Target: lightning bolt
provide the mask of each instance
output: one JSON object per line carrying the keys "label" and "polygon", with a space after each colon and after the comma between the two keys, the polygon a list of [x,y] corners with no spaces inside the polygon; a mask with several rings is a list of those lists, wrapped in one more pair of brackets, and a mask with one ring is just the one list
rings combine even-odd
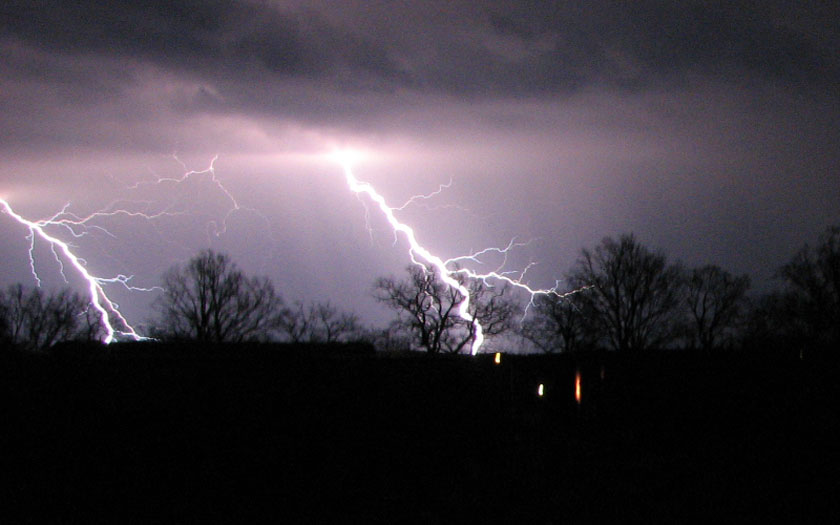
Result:
{"label": "lightning bolt", "polygon": [[148,181],[141,181],[127,187],[128,190],[136,190],[142,186],[153,185],[162,185],[166,183],[179,184],[183,183],[194,177],[204,176],[208,176],[212,185],[216,187],[225,197],[230,203],[230,207],[224,216],[221,220],[221,225],[212,220],[208,225],[208,230],[212,225],[213,233],[217,238],[227,231],[227,221],[232,214],[242,209],[257,213],[262,218],[267,221],[266,218],[251,208],[243,208],[234,196],[221,181],[216,175],[215,164],[218,159],[218,154],[212,158],[208,167],[203,170],[190,170],[186,165],[177,155],[173,155],[173,159],[183,167],[184,173],[179,177],[158,177],[154,180]]}
{"label": "lightning bolt", "polygon": [[[399,207],[390,207],[383,196],[369,183],[361,181],[353,174],[352,165],[356,155],[351,151],[335,152],[334,158],[342,165],[346,181],[351,191],[357,195],[365,195],[377,206],[388,222],[396,235],[403,234],[409,245],[409,254],[413,263],[426,270],[430,267],[435,269],[440,280],[447,285],[457,290],[463,298],[457,309],[458,316],[474,328],[475,334],[471,348],[471,355],[476,355],[485,341],[484,328],[469,311],[471,298],[468,288],[456,279],[457,274],[464,275],[469,279],[480,280],[492,287],[492,281],[506,283],[525,292],[530,297],[529,307],[533,304],[534,298],[540,295],[549,295],[564,298],[583,290],[583,288],[564,293],[558,292],[559,282],[556,282],[554,287],[546,289],[534,289],[523,281],[528,270],[533,262],[515,276],[516,272],[502,272],[509,251],[513,248],[527,244],[512,241],[504,248],[488,248],[474,253],[445,260],[431,252],[418,241],[414,229],[397,218],[395,212],[402,210],[409,204],[418,200],[424,200],[438,194],[451,184],[441,185],[438,190],[430,194],[411,197],[407,203]],[[468,260],[481,263],[480,256],[493,252],[503,255],[504,261],[496,270],[484,273],[467,268],[458,267],[457,263]]]}
{"label": "lightning bolt", "polygon": [[97,230],[111,237],[116,238],[112,233],[102,226],[89,224],[93,219],[121,216],[151,220],[170,216],[185,215],[185,212],[179,212],[161,211],[153,214],[119,208],[114,209],[115,204],[113,203],[102,210],[97,211],[83,217],[68,211],[69,202],[58,212],[49,218],[36,222],[42,226],[62,226],[75,238],[80,238],[88,234],[90,230]]}
{"label": "lightning bolt", "polygon": [[[36,271],[33,251],[36,237],[40,238],[48,243],[60,266],[63,277],[64,263],[57,253],[63,254],[63,259],[73,267],[87,283],[91,304],[99,314],[101,323],[105,331],[104,343],[110,343],[119,335],[138,341],[144,339],[128,322],[119,311],[117,305],[105,294],[104,285],[118,283],[131,290],[153,290],[146,288],[139,288],[129,285],[132,276],[119,275],[111,278],[105,278],[92,275],[86,267],[85,261],[73,253],[69,244],[48,233],[45,228],[49,226],[62,225],[66,227],[70,224],[83,225],[85,221],[79,218],[65,219],[58,218],[66,212],[66,205],[63,211],[49,219],[37,221],[31,221],[18,214],[4,198],[0,198],[1,210],[29,230],[28,238],[30,242],[29,253],[30,268],[36,281],[40,286],[40,279]],[[120,330],[114,327],[120,324]]]}
{"label": "lightning bolt", "polygon": [[[113,201],[106,207],[85,216],[69,211],[69,203],[49,218],[33,221],[25,218],[16,212],[5,198],[0,198],[1,210],[29,230],[27,237],[29,244],[28,254],[30,270],[37,285],[42,285],[36,268],[34,252],[37,238],[47,243],[59,267],[59,271],[64,281],[68,282],[65,273],[66,262],[86,281],[92,307],[98,312],[105,334],[103,342],[110,343],[120,336],[136,340],[148,339],[139,334],[121,313],[117,304],[109,298],[103,286],[110,284],[119,284],[131,291],[163,291],[159,286],[144,288],[130,285],[132,277],[121,274],[114,277],[102,277],[91,274],[86,267],[87,262],[73,252],[73,246],[50,233],[48,229],[61,228],[70,238],[79,239],[95,230],[110,237],[116,237],[104,227],[93,223],[97,220],[120,216],[150,220],[188,214],[183,211],[171,211],[167,209],[153,213],[128,209],[122,200]],[[126,187],[126,190],[136,190],[148,186],[159,186],[169,184],[179,185],[197,177],[207,177],[212,186],[216,188],[230,204],[221,221],[210,221],[207,226],[208,232],[220,236],[226,232],[228,218],[240,209],[254,212],[268,224],[268,219],[254,209],[241,207],[237,200],[216,175],[215,166],[218,156],[214,156],[207,168],[203,170],[189,170],[177,156],[172,156],[185,170],[180,177],[156,177],[152,180],[140,181]],[[126,201],[136,205],[144,202]],[[151,206],[151,202],[145,202],[146,206]]]}
{"label": "lightning bolt", "polygon": [[422,201],[429,200],[439,195],[446,189],[451,188],[453,180],[450,176],[450,179],[447,183],[439,185],[438,189],[430,193],[422,195],[416,195],[409,198],[402,206],[395,208],[395,210],[401,211],[417,202]]}
{"label": "lightning bolt", "polygon": [[[552,288],[534,289],[523,280],[534,262],[517,272],[503,271],[508,255],[513,249],[527,245],[514,239],[502,248],[487,248],[470,254],[444,259],[430,251],[419,242],[413,228],[398,219],[396,213],[417,202],[429,200],[451,186],[453,180],[441,185],[433,193],[413,196],[400,207],[391,207],[370,183],[359,180],[354,174],[352,168],[355,152],[346,151],[335,154],[343,168],[349,189],[358,196],[364,195],[380,210],[393,230],[395,239],[400,233],[407,239],[411,261],[426,270],[433,267],[442,282],[458,291],[463,298],[457,309],[457,315],[475,329],[471,350],[472,355],[478,353],[485,340],[484,328],[469,311],[472,299],[468,288],[456,278],[460,275],[472,280],[480,280],[488,286],[501,282],[525,292],[530,298],[525,314],[538,295],[550,295],[562,299],[589,287],[584,287],[564,293],[558,292],[559,280]],[[161,290],[161,287],[141,288],[130,285],[131,276],[119,275],[108,278],[93,275],[87,269],[85,260],[74,254],[70,244],[47,232],[47,227],[62,227],[73,238],[83,237],[94,229],[113,237],[104,227],[90,223],[95,219],[119,216],[136,217],[151,220],[166,216],[181,215],[186,213],[165,211],[150,213],[116,208],[116,203],[86,216],[80,216],[68,210],[69,204],[47,219],[31,221],[18,214],[4,198],[0,198],[1,210],[29,230],[29,263],[32,274],[39,286],[41,282],[35,267],[34,253],[36,238],[40,238],[48,244],[59,266],[61,274],[65,279],[65,260],[87,282],[91,304],[98,313],[105,332],[104,342],[109,343],[119,336],[137,340],[146,339],[135,330],[120,312],[117,305],[105,294],[104,285],[119,284],[130,290],[145,291]],[[215,235],[222,235],[226,229],[226,221],[232,213],[245,208],[241,207],[233,195],[215,175],[215,156],[206,170],[186,170],[182,176],[138,182],[126,189],[133,190],[145,185],[180,184],[195,176],[209,176],[211,182],[232,204],[220,224],[213,222]],[[501,255],[503,260],[494,271],[482,272],[459,265],[463,262],[483,264],[481,257],[491,253]],[[262,214],[256,213],[267,222]]]}

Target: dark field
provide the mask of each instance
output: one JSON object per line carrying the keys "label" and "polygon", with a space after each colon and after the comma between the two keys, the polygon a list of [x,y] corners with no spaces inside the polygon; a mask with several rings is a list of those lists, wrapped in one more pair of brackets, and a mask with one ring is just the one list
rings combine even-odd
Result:
{"label": "dark field", "polygon": [[[211,519],[244,522],[267,519],[286,522],[490,522],[683,521],[688,518],[752,521],[837,520],[838,465],[833,460],[839,429],[837,363],[789,355],[749,355],[709,356],[669,353],[622,358],[616,355],[554,356],[504,356],[500,365],[493,364],[493,356],[438,358],[416,355],[389,358],[340,349],[277,346],[198,349],[112,345],[109,355],[62,349],[63,356],[5,355],[0,361],[2,421],[0,463],[4,484],[0,522],[28,521],[201,522]],[[581,374],[581,403],[575,402],[575,371]],[[537,396],[537,384],[545,383],[545,396]]]}

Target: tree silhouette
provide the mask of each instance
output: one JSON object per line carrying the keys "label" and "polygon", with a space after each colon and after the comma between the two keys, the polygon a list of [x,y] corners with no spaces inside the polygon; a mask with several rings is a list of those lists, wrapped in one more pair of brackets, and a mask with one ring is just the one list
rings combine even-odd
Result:
{"label": "tree silhouette", "polygon": [[340,311],[328,301],[323,303],[311,303],[308,307],[298,301],[293,308],[287,310],[283,316],[279,327],[281,332],[285,334],[289,341],[296,343],[325,343],[346,342],[357,340],[363,336],[363,329],[356,315]]}
{"label": "tree silhouette", "polygon": [[746,275],[736,277],[713,264],[692,270],[686,281],[686,301],[690,317],[691,346],[708,351],[726,344],[731,344],[734,336],[733,332],[743,312],[746,293],[750,286],[750,278]]}
{"label": "tree silhouette", "polygon": [[821,346],[828,346],[840,342],[840,225],[828,228],[820,237],[818,244],[814,250],[806,244],[780,271],[780,275],[784,280],[789,295],[788,302],[794,304],[793,308],[802,320],[807,332],[805,336],[811,341]]}
{"label": "tree silhouette", "polygon": [[637,242],[633,234],[623,234],[617,241],[607,236],[593,251],[584,249],[569,277],[574,286],[592,286],[580,295],[598,330],[609,347],[622,352],[635,352],[667,345],[675,339],[681,283],[681,269],[677,266],[668,264],[664,255],[652,252]]}
{"label": "tree silhouette", "polygon": [[787,350],[803,347],[803,336],[809,332],[801,312],[801,301],[791,293],[776,290],[767,294],[763,294],[749,301],[743,328],[743,345],[748,348],[761,351],[776,350]]}
{"label": "tree silhouette", "polygon": [[557,352],[573,352],[591,346],[593,337],[590,316],[585,310],[589,306],[577,293],[567,297],[559,298],[552,295],[535,297],[531,308],[531,316],[523,325],[521,329],[521,335],[546,353]]}
{"label": "tree silhouette", "polygon": [[397,353],[411,351],[412,343],[412,336],[397,323],[392,323],[385,327],[380,329],[370,329],[365,334],[366,339],[372,343],[377,351],[385,353]]}
{"label": "tree silhouette", "polygon": [[237,268],[228,255],[205,249],[183,266],[175,265],[163,275],[164,294],[156,301],[160,311],[158,329],[165,338],[193,340],[216,343],[267,339],[279,326],[283,313],[283,302],[269,279],[261,277],[247,277]]}
{"label": "tree silhouette", "polygon": [[469,323],[459,316],[458,310],[465,297],[456,289],[440,281],[435,271],[411,264],[407,269],[409,276],[406,280],[399,281],[394,278],[379,278],[375,284],[373,293],[377,299],[398,312],[398,318],[395,324],[413,335],[418,346],[429,353],[459,353],[466,350],[475,339],[477,322],[483,326],[485,336],[498,335],[511,329],[511,321],[518,307],[507,295],[507,287],[492,288],[479,280],[472,280],[468,283],[462,273],[455,276],[459,283],[466,285],[471,299],[469,311],[474,320]]}
{"label": "tree silhouette", "polygon": [[99,334],[99,317],[78,294],[66,289],[46,295],[39,287],[28,291],[22,284],[15,284],[0,292],[0,340],[15,347],[28,350],[45,349],[59,342],[77,339],[94,340]]}

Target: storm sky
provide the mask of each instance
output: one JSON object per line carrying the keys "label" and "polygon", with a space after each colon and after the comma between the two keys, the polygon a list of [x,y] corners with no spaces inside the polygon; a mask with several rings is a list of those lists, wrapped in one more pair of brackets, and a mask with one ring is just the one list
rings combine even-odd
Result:
{"label": "storm sky", "polygon": [[[715,263],[734,273],[749,273],[757,290],[770,289],[774,271],[827,226],[840,223],[840,15],[825,2],[740,2],[316,1],[4,1],[0,11],[0,195],[30,220],[52,215],[66,205],[79,216],[104,208],[173,214],[149,221],[124,216],[99,219],[87,236],[76,238],[59,229],[97,276],[132,275],[137,286],[158,285],[162,271],[207,247],[228,252],[246,272],[270,276],[287,301],[328,301],[383,326],[392,315],[371,299],[375,277],[400,274],[409,261],[402,239],[396,242],[374,209],[348,191],[341,169],[328,155],[338,147],[365,152],[355,166],[355,175],[374,184],[394,206],[451,182],[440,195],[404,209],[399,216],[415,228],[420,241],[445,258],[516,239],[525,242],[506,263],[509,271],[534,263],[526,277],[534,286],[551,286],[572,267],[582,247],[593,247],[604,237],[632,231],[642,243],[690,266]],[[4,215],[0,217],[0,284],[34,283],[29,267],[27,231]],[[156,294],[112,290],[129,319],[142,326]],[[36,267],[48,288],[64,284],[48,248],[36,243]],[[215,176],[228,195],[206,175],[191,176],[180,183],[153,181],[207,168],[216,155]]]}

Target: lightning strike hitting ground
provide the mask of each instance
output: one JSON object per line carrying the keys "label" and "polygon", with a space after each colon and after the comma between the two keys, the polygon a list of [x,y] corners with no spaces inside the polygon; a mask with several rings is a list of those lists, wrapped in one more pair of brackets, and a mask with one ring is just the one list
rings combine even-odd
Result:
{"label": "lightning strike hitting ground", "polygon": [[[161,287],[140,288],[128,284],[132,277],[121,274],[110,278],[94,276],[86,268],[86,261],[73,253],[71,245],[47,232],[47,228],[62,228],[70,237],[78,239],[95,230],[111,237],[116,237],[104,227],[93,223],[93,220],[121,216],[148,220],[188,214],[184,211],[160,211],[153,213],[134,211],[117,205],[126,201],[115,201],[104,208],[85,216],[70,212],[68,203],[57,213],[46,219],[31,221],[16,213],[5,199],[0,199],[3,212],[28,228],[30,270],[39,287],[41,281],[36,269],[34,253],[36,236],[48,243],[58,265],[62,278],[67,282],[65,274],[65,261],[69,263],[87,283],[91,304],[98,313],[105,335],[103,342],[109,343],[120,337],[139,340],[146,339],[136,331],[119,311],[118,306],[106,294],[103,286],[109,284],[119,284],[132,291],[162,291]],[[177,156],[172,157],[185,169],[181,177],[157,177],[153,180],[140,181],[126,187],[129,191],[152,185],[182,184],[193,178],[201,176],[209,177],[211,184],[229,201],[230,205],[221,220],[208,223],[208,236],[211,232],[217,237],[226,232],[228,218],[237,211],[250,208],[243,208],[232,194],[216,176],[215,164],[219,157],[215,155],[205,170],[189,170]]]}
{"label": "lightning strike hitting ground", "polygon": [[469,311],[471,300],[469,290],[454,277],[460,273],[470,279],[481,280],[491,287],[491,281],[499,281],[524,291],[530,296],[529,307],[533,302],[534,297],[540,295],[551,295],[561,299],[582,290],[575,290],[561,294],[557,289],[558,283],[551,289],[534,289],[523,282],[526,272],[533,265],[529,265],[515,277],[511,277],[514,273],[500,271],[505,262],[495,271],[482,273],[466,268],[450,267],[458,262],[468,260],[481,263],[479,256],[491,252],[496,252],[506,257],[510,250],[515,247],[524,245],[513,240],[504,248],[489,248],[467,255],[444,260],[432,253],[417,241],[415,230],[395,217],[395,212],[401,210],[411,202],[422,199],[426,199],[441,192],[448,185],[441,185],[437,191],[431,194],[412,197],[407,203],[400,207],[390,207],[371,184],[358,180],[352,170],[354,156],[353,152],[337,152],[335,157],[343,167],[347,183],[351,191],[358,195],[364,194],[380,209],[396,235],[402,232],[409,244],[409,252],[412,262],[427,270],[430,266],[436,270],[439,277],[445,284],[457,290],[463,298],[457,309],[458,316],[474,328],[475,333],[470,354],[475,355],[480,349],[485,339],[483,327]]}
{"label": "lightning strike hitting ground", "polygon": [[[41,280],[36,269],[34,251],[37,237],[47,242],[59,267],[60,274],[66,283],[65,262],[69,263],[87,283],[91,306],[98,312],[105,335],[103,342],[109,343],[120,337],[136,340],[146,339],[137,332],[120,312],[117,305],[107,295],[103,286],[109,284],[119,284],[132,291],[162,291],[161,287],[140,288],[129,284],[133,276],[119,275],[109,278],[92,275],[86,268],[86,261],[74,253],[71,245],[48,232],[47,228],[62,228],[70,238],[79,239],[94,230],[111,237],[116,238],[105,227],[92,223],[97,219],[121,216],[148,220],[188,214],[184,211],[160,211],[152,213],[127,209],[117,205],[128,201],[115,201],[104,208],[85,216],[70,212],[68,204],[51,217],[32,222],[18,214],[5,199],[0,198],[0,209],[28,229],[30,270],[37,285],[41,286]],[[208,222],[208,236],[211,232],[217,237],[226,232],[228,218],[240,209],[254,212],[267,222],[266,218],[254,210],[242,207],[233,195],[216,176],[215,169],[216,155],[211,161],[209,167],[203,170],[189,170],[177,156],[172,156],[185,169],[181,177],[157,177],[153,180],[141,181],[126,187],[126,190],[136,190],[144,186],[170,184],[178,185],[198,176],[208,176],[211,184],[229,201],[230,205],[221,220]]]}
{"label": "lightning strike hitting ground", "polygon": [[[48,243],[60,266],[63,275],[64,264],[57,251],[64,255],[63,259],[70,263],[87,283],[90,297],[90,303],[99,313],[101,323],[105,331],[104,343],[110,343],[118,336],[123,336],[135,340],[140,340],[144,339],[128,322],[119,311],[116,304],[106,295],[103,285],[118,283],[132,290],[152,290],[133,287],[128,284],[132,276],[121,275],[111,278],[103,278],[92,275],[85,266],[85,261],[73,253],[69,244],[46,232],[45,228],[49,226],[62,225],[73,231],[67,224],[84,224],[84,219],[54,219],[66,211],[61,212],[52,218],[34,222],[26,219],[14,211],[6,199],[0,198],[3,212],[29,229],[29,233],[27,237],[30,241],[29,256],[30,266],[34,277],[40,286],[40,280],[36,271],[33,251],[35,244],[35,236],[39,237]],[[121,325],[119,329],[114,327],[117,322]],[[74,236],[82,235],[74,232]]]}
{"label": "lightning strike hitting ground", "polygon": [[[534,289],[523,281],[533,262],[518,272],[503,271],[509,251],[527,244],[512,240],[505,248],[488,248],[473,253],[444,260],[420,244],[412,228],[398,219],[394,214],[417,202],[429,200],[451,186],[451,180],[430,194],[413,196],[400,207],[390,207],[372,185],[356,178],[352,170],[353,152],[340,152],[335,156],[343,167],[347,185],[357,195],[366,195],[379,209],[388,221],[396,237],[402,233],[409,244],[409,254],[412,261],[426,270],[433,267],[442,282],[458,291],[463,298],[456,313],[474,329],[474,336],[471,352],[474,356],[485,342],[484,329],[470,312],[471,298],[468,287],[455,278],[459,274],[469,279],[482,281],[488,286],[501,282],[523,291],[529,295],[529,308],[537,295],[549,295],[561,299],[586,288],[563,293],[558,292],[559,282],[549,289]],[[93,229],[114,237],[106,228],[91,223],[94,219],[112,217],[120,215],[151,220],[165,216],[182,215],[187,212],[166,212],[148,213],[118,208],[114,204],[86,216],[80,216],[69,211],[67,204],[57,213],[47,219],[31,221],[16,213],[5,199],[0,198],[2,211],[28,229],[30,270],[39,286],[41,282],[35,267],[34,253],[36,237],[47,242],[64,277],[65,261],[69,263],[87,283],[91,304],[98,311],[105,334],[104,343],[110,343],[117,337],[125,337],[135,340],[144,340],[119,311],[117,305],[106,295],[103,285],[120,284],[130,290],[144,291],[161,290],[161,287],[141,288],[129,285],[132,276],[119,275],[109,278],[94,276],[87,270],[85,261],[73,253],[71,245],[45,231],[49,227],[62,227],[72,238],[81,238]],[[142,181],[126,188],[132,190],[145,185],[158,185],[166,183],[180,184],[197,175],[208,175],[213,185],[230,201],[231,205],[220,224],[212,222],[215,236],[225,233],[227,220],[231,214],[243,208],[216,176],[214,165],[218,157],[214,157],[206,170],[186,170],[182,177],[164,178],[159,177],[151,181]],[[484,273],[468,268],[459,267],[459,263],[468,261],[482,265],[481,256],[491,253],[501,255],[503,260],[496,270]]]}

